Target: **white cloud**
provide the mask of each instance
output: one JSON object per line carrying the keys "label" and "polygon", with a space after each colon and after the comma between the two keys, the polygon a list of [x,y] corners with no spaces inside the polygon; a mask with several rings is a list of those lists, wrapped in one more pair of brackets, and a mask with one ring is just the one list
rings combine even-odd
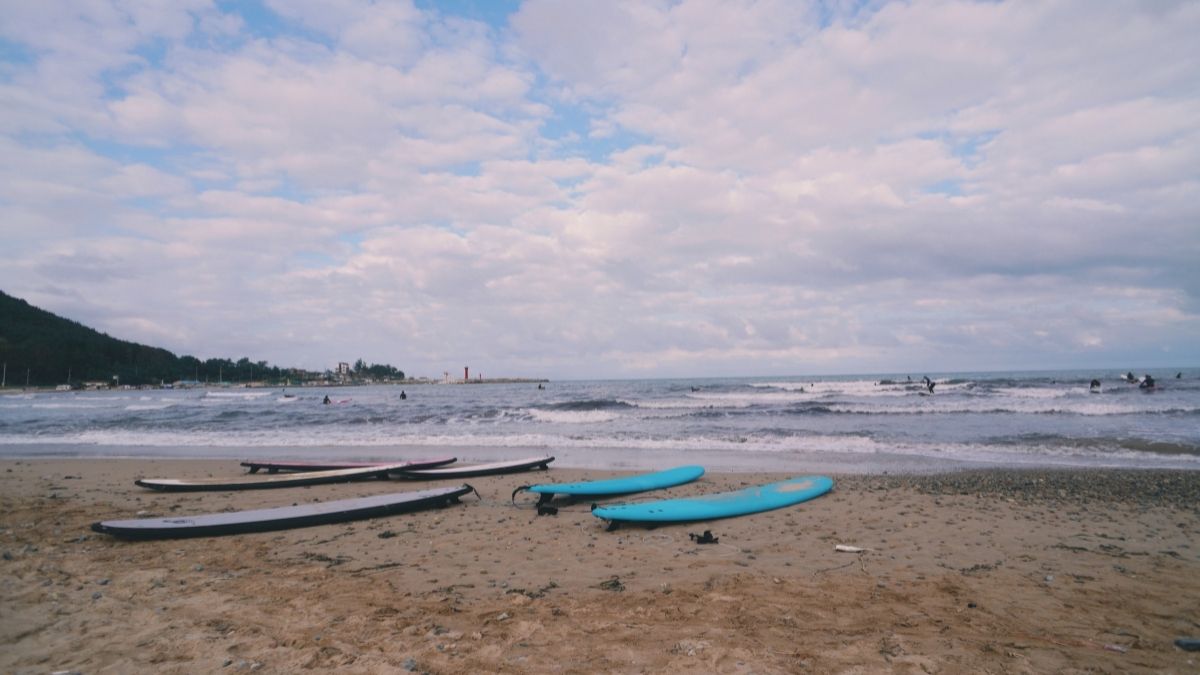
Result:
{"label": "white cloud", "polygon": [[270,27],[208,2],[146,4],[115,1],[4,6],[0,34],[19,55],[0,63],[0,222],[13,264],[0,269],[3,290],[120,335],[203,356],[242,356],[318,368],[354,356],[433,376],[468,362],[493,374],[638,375],[1055,366],[1162,353],[1194,361],[1200,332],[1200,125],[1200,53],[1190,46],[1200,26],[1196,4],[1106,5],[1067,0],[1039,3],[920,0],[902,3],[684,2],[526,2],[506,26],[493,26],[404,2],[267,2],[278,18]]}

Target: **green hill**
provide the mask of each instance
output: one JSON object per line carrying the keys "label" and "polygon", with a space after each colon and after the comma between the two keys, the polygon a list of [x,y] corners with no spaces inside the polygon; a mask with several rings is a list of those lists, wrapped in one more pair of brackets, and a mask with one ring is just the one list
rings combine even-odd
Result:
{"label": "green hill", "polygon": [[[193,356],[178,356],[167,350],[117,339],[71,320],[60,317],[0,291],[0,366],[5,368],[7,386],[56,386],[64,384],[79,386],[85,382],[100,382],[112,385],[147,385],[183,381],[241,383],[253,382],[298,384],[304,381],[322,379],[326,375],[293,368],[282,369],[263,361],[253,362],[244,357],[235,362],[224,358],[201,360]],[[349,378],[340,382],[403,380],[405,373],[389,365],[369,365],[359,358]]]}
{"label": "green hill", "polygon": [[0,292],[0,363],[6,364],[6,383],[12,386],[55,386],[65,384],[77,386],[84,382],[130,385],[169,383],[184,380],[239,382],[254,379],[262,381],[278,381],[284,373],[264,362],[253,363],[244,358],[235,363],[227,359],[211,359],[203,361],[191,356],[179,357],[167,350],[117,339],[80,324],[35,307],[22,300]]}
{"label": "green hill", "polygon": [[120,383],[134,385],[178,380],[181,359],[167,350],[120,340],[30,305],[25,301],[0,292],[0,363],[7,363],[7,384],[24,386],[27,377],[30,386],[46,386],[87,381],[113,382],[116,375]]}

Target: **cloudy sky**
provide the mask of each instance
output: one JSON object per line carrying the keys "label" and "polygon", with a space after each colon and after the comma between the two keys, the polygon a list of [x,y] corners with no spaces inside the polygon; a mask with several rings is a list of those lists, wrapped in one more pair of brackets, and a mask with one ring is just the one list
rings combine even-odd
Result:
{"label": "cloudy sky", "polygon": [[318,369],[359,358],[434,377],[468,366],[485,376],[626,377],[943,371],[1024,368],[1189,366],[1200,360],[1200,2],[1013,2],[786,0],[372,2],[367,0],[0,1],[0,290],[113,335],[203,357],[233,357]]}

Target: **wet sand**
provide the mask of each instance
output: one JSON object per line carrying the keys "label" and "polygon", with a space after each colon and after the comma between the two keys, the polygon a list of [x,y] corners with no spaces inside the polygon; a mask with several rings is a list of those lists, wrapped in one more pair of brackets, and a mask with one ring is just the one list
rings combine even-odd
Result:
{"label": "wet sand", "polygon": [[[1200,653],[1175,648],[1174,639],[1200,635],[1200,472],[993,471],[925,476],[841,476],[833,493],[799,506],[743,518],[655,528],[623,527],[609,533],[584,503],[560,503],[557,516],[536,516],[532,496],[508,501],[517,485],[604,478],[612,472],[565,469],[467,480],[480,492],[444,509],[306,529],[213,538],[128,542],[89,531],[95,520],[208,513],[339,499],[450,484],[387,481],[243,492],[157,493],[134,487],[134,478],[236,475],[241,469],[232,461],[63,459],[0,461],[0,666],[3,672],[284,672],[332,668],[363,673],[591,672],[1198,672]],[[781,474],[712,474],[659,495],[674,497],[718,492],[789,477]],[[720,542],[701,546],[688,537],[708,529]],[[861,553],[836,552],[838,543],[869,549]]]}

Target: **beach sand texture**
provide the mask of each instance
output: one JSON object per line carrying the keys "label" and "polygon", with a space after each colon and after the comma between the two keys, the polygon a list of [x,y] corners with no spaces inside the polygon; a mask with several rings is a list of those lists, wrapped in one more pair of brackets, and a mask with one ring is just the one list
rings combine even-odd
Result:
{"label": "beach sand texture", "polygon": [[[162,494],[136,488],[134,478],[229,476],[240,471],[233,461],[63,459],[0,461],[0,669],[4,672],[295,672],[310,669],[371,673],[822,672],[1200,672],[1200,654],[1175,648],[1176,637],[1200,636],[1200,473],[1003,471],[931,476],[841,476],[831,494],[795,507],[736,519],[646,529],[627,525],[609,533],[584,503],[562,504],[557,516],[536,516],[531,494],[512,505],[508,495],[520,484],[602,479],[619,473],[565,469],[470,479],[481,495],[443,509],[329,526],[217,538],[127,542],[89,531],[93,521],[283,506],[451,484],[379,481],[267,491]],[[711,474],[692,484],[650,494],[659,498],[714,493],[792,477],[780,474]],[[709,528],[720,541],[699,546],[687,536]],[[836,552],[838,543],[870,549],[862,553]]]}

